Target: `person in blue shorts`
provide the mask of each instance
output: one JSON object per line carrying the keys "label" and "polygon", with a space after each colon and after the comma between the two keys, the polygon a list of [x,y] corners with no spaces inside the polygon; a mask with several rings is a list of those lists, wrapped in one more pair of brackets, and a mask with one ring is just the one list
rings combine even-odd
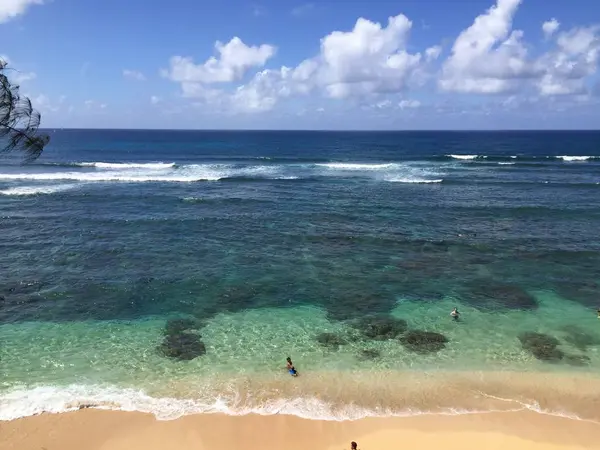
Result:
{"label": "person in blue shorts", "polygon": [[298,376],[298,373],[294,367],[294,366],[290,357],[287,357],[286,362],[287,360],[287,369],[291,376],[296,377]]}

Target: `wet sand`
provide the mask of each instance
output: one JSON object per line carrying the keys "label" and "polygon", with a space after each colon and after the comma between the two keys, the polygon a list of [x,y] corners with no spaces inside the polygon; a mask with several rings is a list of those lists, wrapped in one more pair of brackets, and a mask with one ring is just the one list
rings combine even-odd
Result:
{"label": "wet sand", "polygon": [[46,414],[0,423],[0,450],[81,450],[162,450],[166,449],[223,450],[239,449],[250,450],[338,450],[349,449],[351,440],[358,442],[360,450],[432,449],[465,450],[535,450],[600,449],[600,424],[529,412],[512,412],[448,416],[430,415],[400,418],[375,418],[352,421],[317,421],[282,415],[262,416],[258,415],[232,416],[216,414],[203,414],[188,416],[172,421],[157,421],[151,414],[87,409],[63,414]]}

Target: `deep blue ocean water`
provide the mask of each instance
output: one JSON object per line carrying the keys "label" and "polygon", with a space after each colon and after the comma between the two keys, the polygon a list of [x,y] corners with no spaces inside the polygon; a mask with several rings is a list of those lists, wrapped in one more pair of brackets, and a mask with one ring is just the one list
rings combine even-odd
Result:
{"label": "deep blue ocean water", "polygon": [[[239,392],[262,392],[272,402],[284,392],[296,398],[319,397],[330,405],[357,403],[365,408],[385,407],[391,411],[414,406],[407,398],[390,400],[390,389],[386,382],[376,389],[372,378],[433,370],[593,373],[600,367],[600,322],[595,309],[600,305],[600,132],[221,132],[221,131],[50,130],[51,143],[39,160],[25,167],[13,157],[0,162],[0,401],[5,402],[1,420],[42,410],[64,410],[66,402],[120,403],[126,392],[133,409],[170,410],[159,400],[170,397],[196,402],[193,411],[215,408],[225,389],[237,386],[223,408],[259,408]],[[300,371],[321,375],[304,382],[311,385],[289,387],[280,370],[285,356],[292,355]],[[328,374],[341,371],[358,393],[339,394]],[[423,336],[405,334],[417,330],[443,334],[447,342],[420,342]],[[448,313],[457,306],[462,320],[454,323]],[[436,398],[420,407],[450,406]],[[166,320],[185,319],[196,324]]]}

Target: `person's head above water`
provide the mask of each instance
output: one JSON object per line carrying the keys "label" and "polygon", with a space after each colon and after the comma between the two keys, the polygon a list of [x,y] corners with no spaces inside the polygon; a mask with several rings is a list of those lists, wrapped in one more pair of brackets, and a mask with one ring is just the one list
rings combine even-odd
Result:
{"label": "person's head above water", "polygon": [[351,443],[351,450],[357,450],[357,443],[353,441]]}

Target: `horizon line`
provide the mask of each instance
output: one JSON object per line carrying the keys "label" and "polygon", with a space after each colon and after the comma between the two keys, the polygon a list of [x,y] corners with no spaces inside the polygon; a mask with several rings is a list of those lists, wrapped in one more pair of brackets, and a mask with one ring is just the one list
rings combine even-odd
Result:
{"label": "horizon line", "polygon": [[39,131],[141,131],[171,131],[194,132],[311,132],[322,133],[335,132],[358,133],[407,133],[430,132],[472,133],[483,132],[600,132],[600,128],[560,129],[513,128],[501,129],[485,128],[487,129],[408,129],[404,130],[390,129],[284,129],[261,129],[247,128],[215,129],[207,128],[203,129],[171,128],[89,128],[67,127],[40,127]]}

